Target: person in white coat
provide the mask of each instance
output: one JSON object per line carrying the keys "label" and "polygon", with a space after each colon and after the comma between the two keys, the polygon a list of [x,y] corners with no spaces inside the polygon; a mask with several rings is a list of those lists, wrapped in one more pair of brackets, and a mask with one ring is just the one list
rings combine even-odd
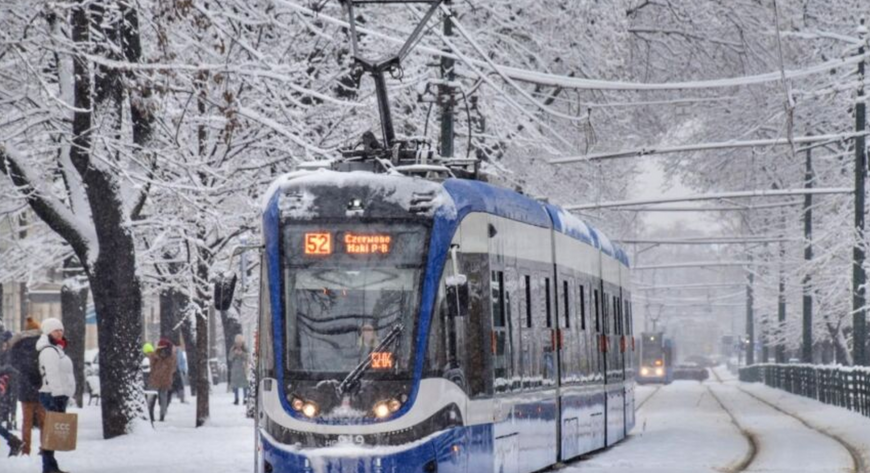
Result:
{"label": "person in white coat", "polygon": [[[40,402],[47,412],[65,412],[69,398],[74,395],[76,386],[72,360],[65,353],[66,341],[62,322],[54,318],[50,318],[43,321],[41,326],[43,334],[37,342],[36,347],[39,354],[39,367],[42,379],[42,386],[39,393]],[[54,451],[43,450],[43,473],[62,473],[55,458]]]}

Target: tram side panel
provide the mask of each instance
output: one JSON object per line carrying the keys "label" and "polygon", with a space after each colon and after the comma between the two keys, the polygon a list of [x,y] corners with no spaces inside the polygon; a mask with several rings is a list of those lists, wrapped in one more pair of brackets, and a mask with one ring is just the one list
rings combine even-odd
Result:
{"label": "tram side panel", "polygon": [[532,472],[556,463],[557,392],[556,388],[557,360],[553,345],[555,298],[555,282],[547,269],[552,267],[548,229],[490,215],[472,215],[465,219],[485,218],[487,223],[489,268],[488,315],[485,319],[490,335],[484,345],[490,361],[487,379],[492,385],[493,451],[491,469],[497,472]]}
{"label": "tram side panel", "polygon": [[635,425],[635,388],[636,386],[635,377],[637,354],[638,347],[634,335],[633,306],[631,302],[630,275],[630,271],[628,267],[620,265],[620,284],[622,289],[623,301],[622,305],[625,330],[625,351],[624,355],[625,371],[625,431],[627,435]]}
{"label": "tram side panel", "polygon": [[596,335],[594,324],[591,297],[597,279],[592,276],[599,273],[597,249],[588,244],[554,231],[555,257],[558,276],[559,325],[561,346],[560,386],[561,460],[564,461],[604,447],[604,429],[605,409],[603,380],[598,374]]}
{"label": "tram side panel", "polygon": [[601,258],[601,268],[603,296],[602,300],[603,312],[606,366],[607,430],[607,446],[615,444],[625,436],[624,387],[624,376],[623,359],[620,347],[620,336],[621,324],[619,318],[619,263],[609,255],[602,253]]}

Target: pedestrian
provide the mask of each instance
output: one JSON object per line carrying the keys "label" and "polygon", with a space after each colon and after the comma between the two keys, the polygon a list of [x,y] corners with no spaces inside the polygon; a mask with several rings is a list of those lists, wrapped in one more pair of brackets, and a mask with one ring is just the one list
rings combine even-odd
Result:
{"label": "pedestrian", "polygon": [[[39,366],[43,382],[39,394],[40,401],[47,412],[65,412],[69,398],[75,394],[76,386],[72,360],[64,352],[67,342],[64,336],[64,327],[60,320],[53,318],[42,321],[42,330],[43,334],[39,339],[36,346],[39,356]],[[43,473],[62,473],[55,458],[55,452],[43,449]]]}
{"label": "pedestrian", "polygon": [[[150,364],[149,387],[157,391],[160,408],[160,414],[159,421],[164,422],[169,403],[173,380],[174,373],[176,369],[176,356],[174,347],[172,343],[169,339],[164,337],[160,339],[154,352],[148,354]],[[151,408],[153,411],[153,403]]]}
{"label": "pedestrian", "polygon": [[[7,389],[7,393],[0,397],[0,425],[5,424],[6,428],[12,428],[15,424],[15,419],[17,407],[17,393],[11,385]],[[5,331],[0,334],[0,367],[10,365],[9,354],[10,341],[13,336],[10,331]],[[11,383],[11,375],[7,382]],[[15,377],[17,382],[17,375]]]}
{"label": "pedestrian", "polygon": [[9,355],[10,341],[13,337],[13,333],[7,330],[0,333],[0,366],[4,365],[9,364],[8,357]]}
{"label": "pedestrian", "polygon": [[[10,365],[0,365],[0,400],[8,399],[10,397],[14,399],[14,390],[13,381],[17,376],[17,372]],[[19,455],[23,446],[23,442],[17,437],[9,432],[6,427],[0,424],[0,436],[6,441],[9,448],[9,457]],[[13,400],[12,405],[15,405]]]}
{"label": "pedestrian", "polygon": [[12,367],[18,371],[19,377],[17,384],[18,400],[21,404],[22,416],[22,437],[23,445],[20,453],[30,456],[32,443],[32,430],[34,426],[42,428],[45,412],[40,402],[39,393],[43,383],[39,367],[39,358],[36,346],[39,339],[42,334],[40,324],[31,317],[27,317],[25,323],[25,330],[15,335],[10,341],[10,359]]}
{"label": "pedestrian", "polygon": [[249,355],[249,351],[245,344],[243,334],[237,334],[230,355],[230,387],[234,394],[235,399],[234,404],[239,405],[239,391],[244,393],[243,399],[247,397],[248,388],[247,367]]}
{"label": "pedestrian", "polygon": [[188,383],[188,367],[186,353],[183,346],[179,346],[176,351],[177,357],[176,362],[175,389],[181,403],[185,403],[185,387]]}

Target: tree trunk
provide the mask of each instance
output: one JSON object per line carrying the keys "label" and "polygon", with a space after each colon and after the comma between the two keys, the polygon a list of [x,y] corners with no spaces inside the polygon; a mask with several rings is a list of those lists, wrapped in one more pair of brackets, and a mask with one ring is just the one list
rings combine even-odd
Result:
{"label": "tree trunk", "polygon": [[[75,399],[78,406],[83,406],[83,396],[85,385],[85,377],[86,315],[89,290],[82,277],[73,275],[68,272],[66,280],[61,290],[61,307],[62,319],[65,330],[65,336],[69,344],[65,350],[73,362],[76,385]],[[71,257],[64,262],[64,268],[68,270],[74,265]]]}
{"label": "tree trunk", "polygon": [[[170,339],[174,345],[179,346],[182,338],[180,324],[182,323],[186,306],[186,300],[180,292],[174,289],[165,289],[159,294],[160,317],[160,338],[164,337]],[[179,301],[185,304],[179,306]]]}
{"label": "tree trunk", "polygon": [[181,326],[181,334],[185,344],[188,364],[188,377],[190,384],[191,395],[195,397],[197,394],[197,383],[199,372],[197,347],[196,340],[196,322],[188,314],[190,301],[188,297],[182,293],[178,293],[180,303],[183,297],[184,304],[178,307],[184,307],[184,321]]}
{"label": "tree trunk", "polygon": [[208,258],[207,251],[201,248],[196,250],[197,261],[195,278],[196,282],[196,301],[197,309],[196,326],[197,376],[196,380],[197,398],[197,410],[196,427],[204,426],[209,417],[209,395],[210,389],[208,373],[208,323],[210,312],[209,277],[209,269],[207,265]]}
{"label": "tree trunk", "polygon": [[228,369],[231,365],[230,360],[232,349],[236,335],[243,333],[238,311],[232,309],[227,311],[219,311],[224,334],[225,349],[226,361]]}

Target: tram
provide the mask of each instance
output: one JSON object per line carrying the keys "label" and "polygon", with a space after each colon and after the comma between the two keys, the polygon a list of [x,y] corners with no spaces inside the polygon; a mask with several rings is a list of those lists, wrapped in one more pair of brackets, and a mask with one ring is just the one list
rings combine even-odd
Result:
{"label": "tram", "polygon": [[657,383],[668,384],[672,382],[674,377],[674,348],[671,340],[665,337],[664,332],[643,332],[640,337],[639,366],[639,370],[637,376],[637,382],[642,384],[649,383]]}
{"label": "tram", "polygon": [[323,169],[293,172],[275,181],[264,198],[258,359],[257,428],[257,470],[263,472],[475,472],[521,473],[535,471],[620,442],[634,425],[635,352],[628,257],[602,233],[559,208],[480,181],[451,178],[434,180],[395,173],[349,172]]}

